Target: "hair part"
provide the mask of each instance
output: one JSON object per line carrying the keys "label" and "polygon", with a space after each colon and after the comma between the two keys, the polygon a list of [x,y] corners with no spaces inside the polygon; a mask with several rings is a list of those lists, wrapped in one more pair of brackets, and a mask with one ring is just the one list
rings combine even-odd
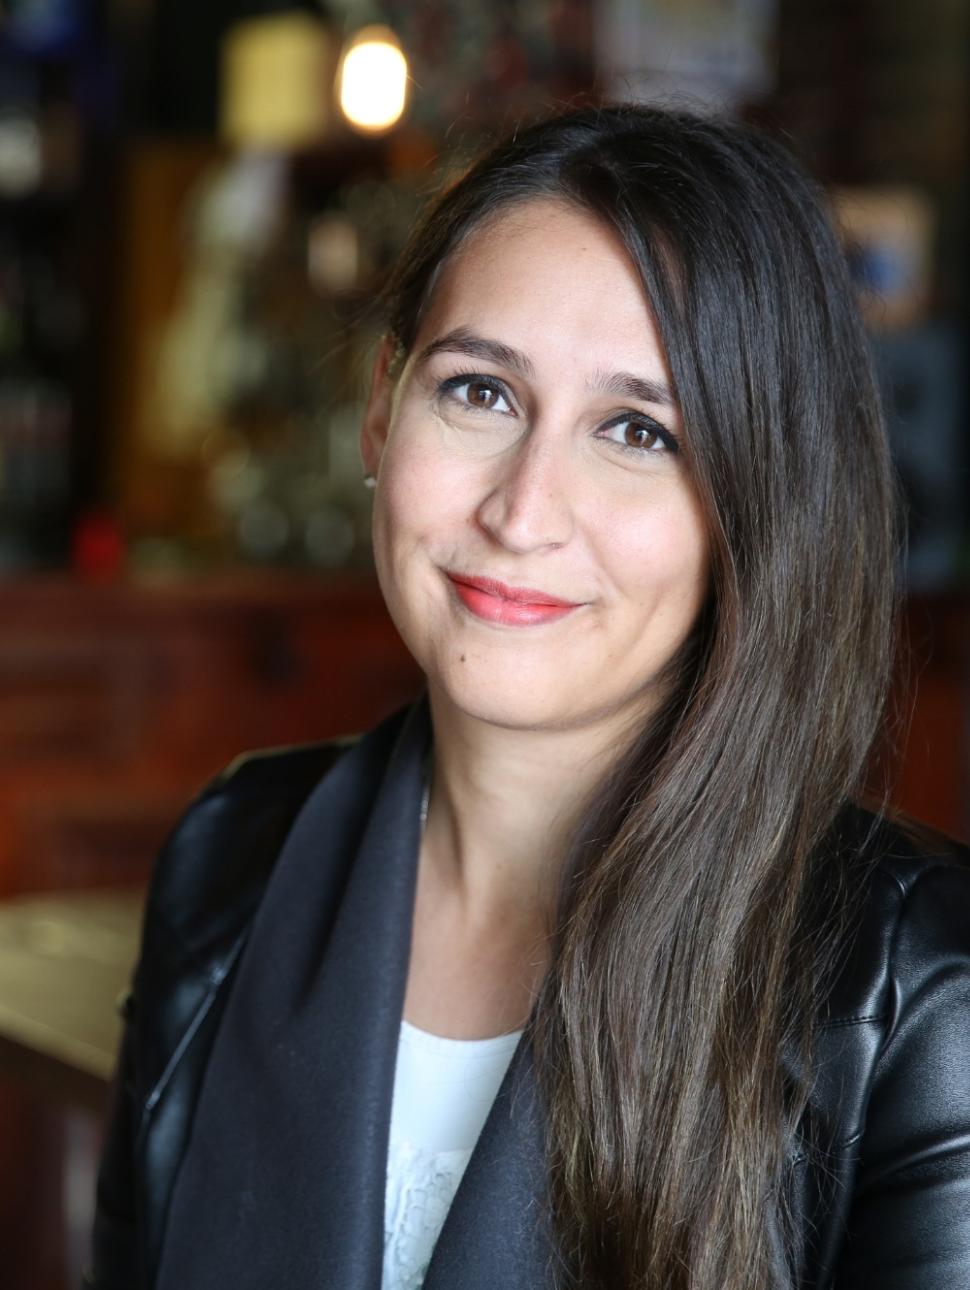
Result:
{"label": "hair part", "polygon": [[596,793],[564,863],[553,962],[528,1025],[547,1116],[550,1205],[563,1285],[622,1290],[784,1290],[797,1284],[798,1248],[786,1211],[786,1169],[810,1085],[812,1026],[844,936],[848,905],[831,854],[839,816],[859,782],[879,724],[892,658],[896,604],[894,561],[898,545],[894,481],[868,352],[842,257],[817,188],[782,146],[748,129],[678,111],[620,106],[582,109],[526,128],[483,159],[442,196],[407,248],[387,292],[388,329],[402,355],[410,353],[439,274],[467,235],[514,204],[551,196],[588,210],[619,236],[639,274],[664,343],[686,432],[686,453],[711,534],[712,590],[709,605],[678,659],[667,701]]}

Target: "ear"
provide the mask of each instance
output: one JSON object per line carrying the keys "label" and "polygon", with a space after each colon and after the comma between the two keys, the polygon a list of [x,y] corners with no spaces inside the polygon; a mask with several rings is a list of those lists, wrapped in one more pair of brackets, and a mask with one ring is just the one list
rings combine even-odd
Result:
{"label": "ear", "polygon": [[395,343],[386,335],[382,340],[374,362],[369,395],[360,431],[360,455],[366,473],[376,476],[389,429],[394,382],[389,373],[390,366],[395,350]]}

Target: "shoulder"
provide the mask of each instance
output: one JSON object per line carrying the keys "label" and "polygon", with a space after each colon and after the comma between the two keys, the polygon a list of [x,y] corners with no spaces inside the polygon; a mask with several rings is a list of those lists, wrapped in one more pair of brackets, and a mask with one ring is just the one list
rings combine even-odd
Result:
{"label": "shoulder", "polygon": [[856,895],[843,964],[818,1041],[815,1057],[816,1103],[823,1119],[850,1153],[851,1207],[836,1280],[840,1287],[880,1286],[890,1290],[970,1284],[970,991],[970,862],[966,847],[908,820],[887,820],[857,811],[845,823],[855,840],[838,868],[851,876],[849,896]]}
{"label": "shoulder", "polygon": [[905,816],[890,818],[854,805],[844,810],[829,842],[829,856],[822,880],[837,890],[846,913],[843,964],[826,1008],[828,1022],[882,1018],[886,1021],[927,974],[935,974],[944,963],[970,973],[970,848]]}
{"label": "shoulder", "polygon": [[[961,844],[907,820],[887,818],[852,805],[843,810],[821,849],[816,876],[817,917],[830,922],[825,939],[839,948],[834,964],[827,956],[813,1046],[809,1113],[801,1135],[801,1149],[819,1161],[826,1153],[848,1152],[846,1181],[854,1175],[857,1193],[883,1167],[888,1180],[920,1139],[950,1143],[970,1129],[970,935],[970,854]],[[821,1197],[824,1166],[817,1166]],[[877,1277],[857,1284],[888,1284]]]}
{"label": "shoulder", "polygon": [[170,943],[166,958],[171,957],[172,943],[206,973],[251,918],[287,833],[309,794],[345,752],[357,742],[356,735],[319,743],[251,752],[237,758],[202,789],[178,820],[156,861],[146,903],[143,950],[150,955],[160,939]]}

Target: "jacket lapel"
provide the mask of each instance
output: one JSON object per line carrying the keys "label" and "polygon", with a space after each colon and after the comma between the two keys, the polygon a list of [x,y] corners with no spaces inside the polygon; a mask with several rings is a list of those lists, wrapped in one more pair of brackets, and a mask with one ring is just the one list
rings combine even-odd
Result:
{"label": "jacket lapel", "polygon": [[[410,953],[424,764],[431,738],[426,703],[382,725],[342,758],[310,795],[281,851],[249,936],[206,1070],[186,1154],[175,1186],[157,1282],[160,1290],[252,1290],[284,1285],[290,1290],[380,1290],[386,1165],[394,1071]],[[445,1220],[424,1284],[427,1290],[534,1290],[552,1283],[542,1201],[545,1195],[543,1131],[529,1043],[522,1037]]]}
{"label": "jacket lapel", "polygon": [[527,1032],[520,1040],[447,1215],[423,1284],[424,1290],[542,1290],[555,1285],[555,1244],[548,1231],[544,1130]]}
{"label": "jacket lapel", "polygon": [[384,1190],[391,1095],[412,928],[423,764],[431,736],[425,703],[373,731],[339,762],[308,798],[280,854],[245,948],[208,1064],[186,1154],[175,1186],[157,1282],[161,1290],[243,1290],[276,1286],[377,1290],[381,1280]]}

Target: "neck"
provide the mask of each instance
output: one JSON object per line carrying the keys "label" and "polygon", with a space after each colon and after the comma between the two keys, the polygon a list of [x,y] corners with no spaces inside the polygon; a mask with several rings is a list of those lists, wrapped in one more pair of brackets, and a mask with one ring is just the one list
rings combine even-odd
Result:
{"label": "neck", "polygon": [[457,710],[444,695],[431,689],[430,699],[434,738],[432,785],[422,853],[463,914],[467,926],[531,927],[551,931],[564,852],[587,799],[619,752],[616,726],[561,730],[523,730],[496,726]]}

